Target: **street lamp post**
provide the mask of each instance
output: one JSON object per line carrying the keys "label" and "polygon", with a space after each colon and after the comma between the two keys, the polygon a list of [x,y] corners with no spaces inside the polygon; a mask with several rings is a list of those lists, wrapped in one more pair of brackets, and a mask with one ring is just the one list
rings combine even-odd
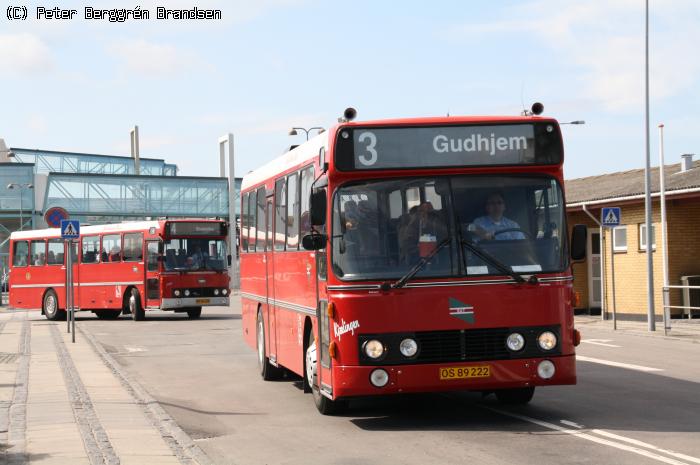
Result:
{"label": "street lamp post", "polygon": [[298,134],[297,130],[301,130],[305,132],[307,142],[309,139],[309,133],[314,130],[317,130],[319,134],[325,131],[325,129],[321,127],[312,127],[308,129],[301,127],[294,127],[289,131],[288,135],[293,136],[294,136]]}
{"label": "street lamp post", "polygon": [[558,124],[563,125],[582,125],[586,123],[584,120],[574,120],[576,121],[566,122],[561,122]]}
{"label": "street lamp post", "polygon": [[7,189],[13,189],[18,188],[20,191],[20,231],[22,231],[24,222],[23,221],[23,193],[24,189],[32,189],[34,186],[30,183],[10,183],[7,185]]}

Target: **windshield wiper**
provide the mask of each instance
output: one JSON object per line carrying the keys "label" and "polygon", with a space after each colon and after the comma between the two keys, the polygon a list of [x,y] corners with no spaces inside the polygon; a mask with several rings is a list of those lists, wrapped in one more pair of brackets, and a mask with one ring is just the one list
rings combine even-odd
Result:
{"label": "windshield wiper", "polygon": [[[468,248],[471,252],[483,261],[488,262],[500,271],[512,277],[519,283],[525,283],[526,281],[523,276],[516,272],[509,266],[505,264],[475,244],[462,238],[460,241],[461,245]],[[533,284],[537,283],[537,279],[534,274],[528,281]]]}
{"label": "windshield wiper", "polygon": [[[397,281],[389,287],[396,289],[404,287],[406,283],[418,273],[440,250],[450,243],[451,239],[450,238],[446,238],[435,247],[429,254],[424,257],[415,265],[403,276]],[[389,286],[382,285],[382,289]]]}

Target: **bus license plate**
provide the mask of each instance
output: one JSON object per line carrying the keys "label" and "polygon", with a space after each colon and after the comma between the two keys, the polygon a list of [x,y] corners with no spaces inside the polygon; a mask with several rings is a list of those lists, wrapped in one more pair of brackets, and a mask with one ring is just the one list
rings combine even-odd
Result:
{"label": "bus license plate", "polygon": [[210,299],[196,299],[196,304],[206,304],[210,303]]}
{"label": "bus license plate", "polygon": [[440,367],[439,372],[440,380],[473,378],[490,377],[490,366],[486,365],[487,366],[476,366],[454,367]]}

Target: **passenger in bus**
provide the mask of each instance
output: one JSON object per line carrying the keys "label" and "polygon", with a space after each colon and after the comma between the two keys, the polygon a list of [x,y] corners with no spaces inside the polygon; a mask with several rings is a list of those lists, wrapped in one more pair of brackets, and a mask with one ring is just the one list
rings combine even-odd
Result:
{"label": "passenger in bus", "polygon": [[115,262],[120,261],[120,248],[116,245],[111,248],[109,256],[109,261],[111,262]]}
{"label": "passenger in bus", "polygon": [[358,211],[356,202],[353,200],[349,200],[344,203],[344,220],[346,229],[355,229],[357,225],[358,221]]}
{"label": "passenger in bus", "polygon": [[418,206],[411,208],[408,214],[404,215],[401,219],[399,225],[398,237],[399,243],[399,260],[401,264],[408,265],[412,265],[416,263],[418,259],[430,253],[430,250],[447,237],[448,233],[448,229],[444,220],[439,213],[435,211],[431,202],[425,201]]}
{"label": "passenger in bus", "polygon": [[518,223],[504,216],[503,215],[506,208],[503,194],[499,192],[492,192],[487,198],[485,205],[486,215],[476,218],[469,227],[481,240],[516,240],[525,239],[525,235],[519,231],[509,231],[498,234],[502,231],[516,229],[521,229]]}
{"label": "passenger in bus", "polygon": [[34,265],[40,266],[45,264],[45,254],[43,253],[41,253],[35,256]]}
{"label": "passenger in bus", "polygon": [[56,258],[55,254],[53,250],[49,250],[47,258],[48,262],[47,263],[51,265],[53,264],[57,264]]}
{"label": "passenger in bus", "polygon": [[[195,245],[194,252],[190,258],[192,258],[192,264],[189,268],[203,268],[205,263],[206,255],[202,251],[200,245]],[[189,259],[188,262],[189,264]]]}

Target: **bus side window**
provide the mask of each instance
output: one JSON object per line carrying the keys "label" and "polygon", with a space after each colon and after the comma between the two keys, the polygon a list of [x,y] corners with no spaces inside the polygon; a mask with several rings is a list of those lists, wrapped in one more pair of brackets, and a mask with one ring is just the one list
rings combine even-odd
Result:
{"label": "bus side window", "polygon": [[64,265],[64,243],[62,239],[51,239],[48,242],[47,265]]}
{"label": "bus side window", "polygon": [[18,241],[14,243],[13,262],[13,266],[18,267],[23,267],[28,265],[29,246],[27,241]]}
{"label": "bus side window", "polygon": [[257,199],[257,191],[252,191],[249,195],[249,239],[248,252],[256,252],[256,221]]}
{"label": "bus side window", "polygon": [[46,245],[45,241],[31,241],[31,255],[32,259],[31,261],[31,265],[36,266],[42,266],[46,264]]}
{"label": "bus side window", "polygon": [[287,199],[286,178],[283,177],[275,182],[275,204],[274,249],[280,251],[285,250],[286,236],[286,206]]}
{"label": "bus side window", "polygon": [[82,242],[82,252],[81,263],[98,263],[100,258],[100,240],[99,236],[93,236],[89,237],[83,237]]}
{"label": "bus side window", "polygon": [[147,241],[147,271],[158,271],[158,263],[159,245],[159,241]]}
{"label": "bus side window", "polygon": [[295,173],[288,176],[287,187],[287,231],[287,250],[298,250],[299,240],[298,242],[299,226],[299,205],[298,174]]}
{"label": "bus side window", "polygon": [[103,236],[102,241],[102,248],[101,253],[103,262],[120,262],[122,249],[121,242],[121,236],[117,234],[115,235],[107,235]]}
{"label": "bus side window", "polygon": [[265,214],[266,198],[266,189],[264,185],[257,190],[257,210],[256,214],[257,218],[256,243],[256,251],[265,252],[265,243],[266,237],[265,226],[266,218]]}
{"label": "bus side window", "polygon": [[248,201],[248,195],[247,193],[242,196],[242,203],[241,226],[241,252],[248,252],[248,226],[249,222],[248,218],[249,214]]}
{"label": "bus side window", "polygon": [[143,233],[125,233],[124,236],[124,250],[123,257],[124,261],[128,261],[139,262],[143,260]]}

